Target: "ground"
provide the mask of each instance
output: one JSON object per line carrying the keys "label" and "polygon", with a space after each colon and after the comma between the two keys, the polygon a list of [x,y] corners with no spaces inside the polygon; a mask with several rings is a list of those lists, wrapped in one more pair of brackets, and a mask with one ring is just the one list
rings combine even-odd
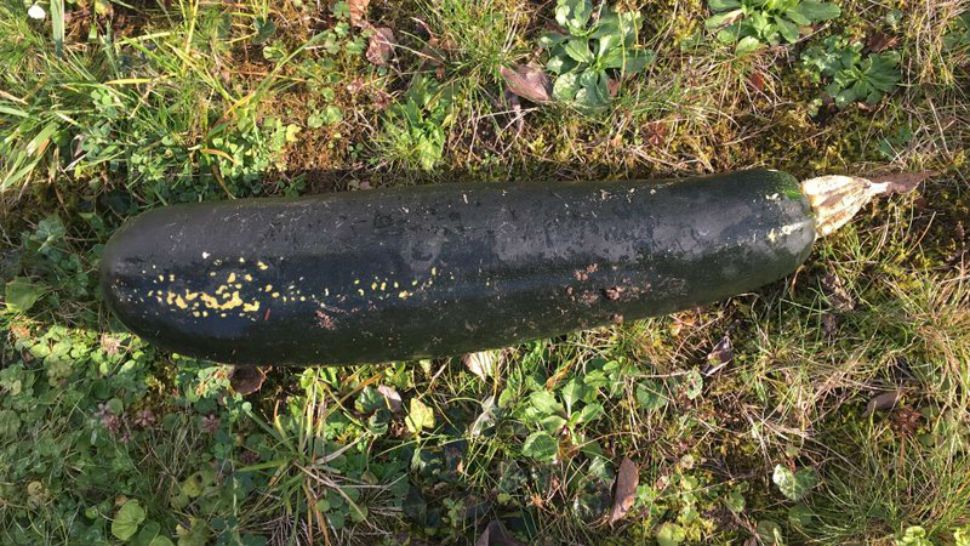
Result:
{"label": "ground", "polygon": [[[810,0],[711,0],[626,0],[593,7],[587,21],[582,0],[161,1],[152,2],[0,0],[0,281],[6,284],[0,314],[0,540],[5,544],[511,544],[907,544],[970,544],[970,288],[966,152],[970,139],[970,18],[963,0],[814,3]],[[807,263],[782,281],[713,305],[464,357],[341,367],[271,368],[263,374],[163,352],[126,331],[100,303],[97,270],[102,245],[125,220],[145,210],[179,202],[346,191],[460,180],[548,182],[610,178],[684,177],[754,167],[781,169],[799,176],[934,171],[913,193],[878,199],[839,232],[818,242]],[[601,27],[623,59],[607,68],[600,49],[555,49],[544,36],[566,24],[581,41]],[[559,62],[594,67],[580,94],[555,72]],[[526,89],[504,67],[530,76]],[[608,6],[624,18],[610,28]]]}

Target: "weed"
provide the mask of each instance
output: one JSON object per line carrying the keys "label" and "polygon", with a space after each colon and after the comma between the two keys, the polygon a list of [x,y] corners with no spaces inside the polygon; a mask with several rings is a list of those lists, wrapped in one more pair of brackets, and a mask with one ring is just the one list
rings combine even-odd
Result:
{"label": "weed", "polygon": [[898,52],[888,51],[878,53],[862,54],[864,46],[861,42],[851,42],[842,36],[829,36],[822,44],[809,47],[802,54],[801,59],[803,65],[817,82],[824,78],[831,82],[825,88],[825,93],[840,108],[856,102],[864,101],[871,105],[876,104],[896,87],[901,78]]}
{"label": "weed", "polygon": [[591,111],[604,108],[616,91],[615,87],[622,79],[642,72],[655,56],[653,51],[638,46],[637,41],[639,28],[642,24],[642,15],[638,12],[615,11],[603,5],[595,15],[590,0],[559,0],[556,9],[556,22],[568,32],[564,34],[556,32],[546,33],[540,40],[540,45],[549,51],[549,59],[546,64],[546,69],[555,75],[552,94],[555,99]]}
{"label": "weed", "polygon": [[434,168],[443,158],[446,135],[445,128],[449,125],[453,91],[447,86],[441,86],[431,79],[419,75],[404,94],[404,101],[391,106],[384,117],[383,124],[383,132],[378,143],[383,155],[388,162],[395,163],[407,169],[420,169],[428,171]]}
{"label": "weed", "polygon": [[709,30],[717,30],[717,40],[724,44],[734,44],[737,54],[751,53],[765,45],[778,45],[783,42],[793,44],[801,37],[804,28],[817,23],[838,18],[841,14],[841,9],[836,4],[814,0],[709,0],[709,7],[716,14],[705,21],[705,27]]}

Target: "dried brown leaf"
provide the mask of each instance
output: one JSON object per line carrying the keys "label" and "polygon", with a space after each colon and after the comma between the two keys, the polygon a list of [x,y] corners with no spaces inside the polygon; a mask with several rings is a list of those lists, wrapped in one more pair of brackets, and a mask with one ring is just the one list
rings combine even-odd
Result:
{"label": "dried brown leaf", "polygon": [[887,411],[893,409],[899,401],[903,394],[902,388],[891,391],[882,393],[872,398],[866,406],[865,415],[870,415],[878,411]]}
{"label": "dried brown leaf", "polygon": [[826,337],[830,339],[835,337],[838,330],[838,319],[833,313],[825,313],[822,317],[822,330]]}
{"label": "dried brown leaf", "polygon": [[501,521],[497,520],[492,520],[486,527],[484,531],[475,542],[475,546],[524,546],[524,544],[514,538],[505,528]]}
{"label": "dried brown leaf", "polygon": [[712,375],[732,361],[734,356],[732,343],[728,335],[724,335],[711,351],[707,354],[707,364],[703,373],[708,376]]}
{"label": "dried brown leaf", "polygon": [[851,311],[855,308],[856,302],[850,293],[845,289],[843,281],[839,276],[832,272],[828,272],[822,279],[822,286],[824,292],[835,309],[841,312],[847,312]]}
{"label": "dried brown leaf", "polygon": [[499,70],[510,91],[516,95],[538,104],[542,104],[551,101],[551,80],[542,67],[533,64],[517,65],[513,68],[503,67]]}
{"label": "dried brown leaf", "polygon": [[619,467],[614,488],[614,497],[612,509],[609,518],[609,523],[614,523],[624,517],[630,510],[634,506],[636,490],[639,482],[639,472],[638,467],[629,457],[624,457]]}
{"label": "dried brown leaf", "polygon": [[264,382],[269,368],[263,368],[252,366],[235,366],[231,368],[230,377],[230,384],[234,391],[244,396],[255,392],[259,390]]}
{"label": "dried brown leaf", "polygon": [[649,123],[645,126],[644,133],[645,134],[647,143],[654,147],[660,147],[664,142],[668,133],[668,126],[663,122],[658,120]]}
{"label": "dried brown leaf", "polygon": [[620,80],[612,78],[607,80],[607,87],[610,97],[616,97],[620,88],[621,84]]}
{"label": "dried brown leaf", "polygon": [[765,76],[763,72],[756,70],[749,75],[748,79],[748,83],[757,91],[762,92],[765,90],[766,82]]}
{"label": "dried brown leaf", "polygon": [[868,177],[875,183],[889,183],[889,193],[906,193],[914,190],[920,184],[928,179],[938,175],[939,173],[935,171],[919,171],[917,172],[905,172],[890,174],[886,174],[872,175]]}
{"label": "dried brown leaf", "polygon": [[389,408],[392,412],[397,413],[401,411],[402,407],[402,400],[400,394],[392,387],[385,385],[381,385],[377,387],[378,393],[382,395]]}
{"label": "dried brown leaf", "polygon": [[390,58],[396,43],[393,31],[387,27],[373,28],[373,33],[370,38],[368,48],[366,52],[366,58],[373,64],[377,66],[386,66]]}
{"label": "dried brown leaf", "polygon": [[899,42],[899,37],[886,34],[882,32],[875,32],[867,38],[867,46],[870,51],[877,53],[895,47]]}
{"label": "dried brown leaf", "polygon": [[473,373],[481,379],[485,381],[494,374],[497,360],[497,356],[495,352],[491,351],[482,351],[480,352],[463,354],[460,361]]}
{"label": "dried brown leaf", "polygon": [[369,25],[367,21],[367,13],[370,0],[348,0],[348,6],[351,24],[354,26],[363,28]]}

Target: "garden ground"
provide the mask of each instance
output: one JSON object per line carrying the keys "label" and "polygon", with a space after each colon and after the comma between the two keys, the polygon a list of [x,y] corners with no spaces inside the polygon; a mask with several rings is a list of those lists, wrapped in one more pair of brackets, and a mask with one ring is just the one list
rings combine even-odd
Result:
{"label": "garden ground", "polygon": [[[603,5],[576,0],[131,1],[92,0],[0,1],[0,277],[5,287],[0,323],[0,538],[4,544],[471,544],[690,544],[970,544],[970,218],[966,158],[970,135],[970,16],[964,1],[628,0]],[[260,389],[229,367],[162,352],[125,331],[101,306],[96,274],[101,246],[124,220],[148,209],[178,202],[343,191],[438,182],[682,177],[751,167],[779,168],[801,176],[934,171],[915,193],[878,200],[838,233],[818,243],[808,263],[783,281],[708,307],[460,358],[335,367],[270,369]]]}

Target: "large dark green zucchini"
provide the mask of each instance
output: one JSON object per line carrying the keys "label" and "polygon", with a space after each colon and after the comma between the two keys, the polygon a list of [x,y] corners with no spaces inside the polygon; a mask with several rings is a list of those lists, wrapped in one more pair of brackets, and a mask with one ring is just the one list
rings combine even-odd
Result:
{"label": "large dark green zucchini", "polygon": [[133,332],[180,353],[236,364],[349,363],[450,355],[565,333],[572,330],[671,312],[749,291],[791,273],[808,255],[816,233],[811,206],[793,176],[777,171],[757,170],[681,181],[505,184],[452,184],[285,199],[244,200],[176,206],[148,211],[124,226],[105,247],[102,269],[103,292],[110,307]]}

